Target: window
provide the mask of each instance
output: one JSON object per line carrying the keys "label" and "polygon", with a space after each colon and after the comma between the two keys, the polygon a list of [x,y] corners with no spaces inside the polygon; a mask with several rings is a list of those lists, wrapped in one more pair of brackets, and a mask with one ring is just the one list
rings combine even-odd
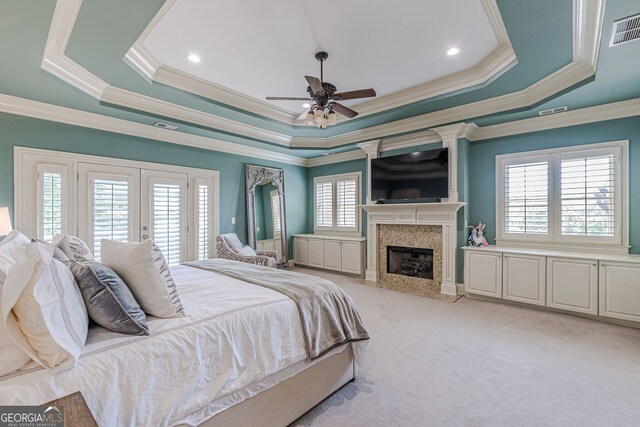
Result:
{"label": "window", "polygon": [[38,222],[38,235],[42,240],[51,241],[54,235],[63,233],[63,218],[66,214],[65,203],[66,196],[64,190],[63,180],[66,180],[65,168],[59,166],[47,165],[38,165],[38,202],[39,206],[38,211],[39,215]]}
{"label": "window", "polygon": [[129,238],[129,183],[125,180],[99,179],[94,179],[92,188],[93,196],[93,234],[94,246],[93,250],[95,258],[99,260],[101,256],[101,240],[106,239],[127,242]]}
{"label": "window", "polygon": [[318,177],[314,178],[315,220],[315,230],[355,232],[359,232],[359,218],[357,205],[359,204],[360,194],[360,173],[347,174]]}
{"label": "window", "polygon": [[153,241],[161,250],[166,260],[168,265],[178,265],[181,261],[182,222],[181,207],[181,192],[182,188],[179,184],[167,183],[153,183],[153,215]]}
{"label": "window", "polygon": [[616,142],[509,155],[497,156],[498,186],[498,208],[497,233],[499,241],[544,241],[569,245],[583,243],[624,246],[628,243],[627,228],[627,167],[623,159],[627,158],[628,142]]}
{"label": "window", "polygon": [[203,183],[198,180],[197,183],[197,218],[196,218],[198,238],[197,239],[197,252],[199,260],[208,259],[209,257],[209,244],[208,244],[210,232],[209,231],[210,226],[209,213],[209,186],[207,183]]}
{"label": "window", "polygon": [[279,193],[276,189],[270,192],[271,205],[272,209],[273,231],[274,239],[280,238],[281,228],[281,219],[280,206]]}

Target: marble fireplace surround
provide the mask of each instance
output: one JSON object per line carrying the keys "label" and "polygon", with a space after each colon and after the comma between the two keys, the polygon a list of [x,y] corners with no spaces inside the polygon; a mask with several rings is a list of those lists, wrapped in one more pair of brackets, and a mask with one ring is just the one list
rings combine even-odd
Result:
{"label": "marble fireplace surround", "polygon": [[[434,256],[434,283],[430,284],[430,288],[446,297],[457,296],[455,278],[457,231],[456,225],[457,211],[466,204],[459,202],[442,202],[438,203],[375,204],[360,205],[367,213],[367,264],[365,280],[378,281],[379,272],[378,265],[383,260],[380,254],[378,233],[380,225],[387,225],[408,226],[406,232],[410,233],[417,226],[440,226],[438,227],[424,227],[424,231],[432,235],[440,227],[442,248],[429,248],[441,253],[441,262],[438,267]],[[429,247],[418,244],[414,245],[397,245],[402,246]],[[406,234],[400,229],[394,228],[401,235]],[[436,278],[436,268],[442,273]],[[385,244],[393,245],[392,241]]]}

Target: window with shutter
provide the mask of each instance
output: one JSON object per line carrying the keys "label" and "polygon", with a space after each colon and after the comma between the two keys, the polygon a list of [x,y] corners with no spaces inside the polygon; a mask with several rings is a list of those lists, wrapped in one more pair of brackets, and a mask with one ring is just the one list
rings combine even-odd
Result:
{"label": "window with shutter", "polygon": [[563,159],[560,164],[561,176],[561,225],[562,235],[575,236],[592,236],[609,237],[614,236],[616,227],[615,178],[615,154],[610,152],[597,155]]}
{"label": "window with shutter", "polygon": [[347,174],[335,175],[318,177],[314,179],[315,184],[314,187],[315,191],[314,196],[316,204],[315,209],[315,229],[325,231],[359,232],[358,204],[360,199],[360,173]]}
{"label": "window with shutter", "polygon": [[348,228],[352,229],[356,227],[357,201],[357,181],[354,177],[349,179],[341,180],[336,180],[336,226],[342,228]]}
{"label": "window with shutter", "polygon": [[104,179],[94,179],[92,182],[93,204],[92,208],[93,216],[92,220],[94,249],[93,250],[95,258],[99,260],[101,255],[101,240],[106,239],[127,242],[130,235],[129,206],[130,189],[128,180]]}
{"label": "window with shutter", "polygon": [[57,168],[53,166],[39,166],[39,238],[46,241],[51,241],[54,235],[58,234],[62,234],[63,214],[63,173]]}
{"label": "window with shutter", "polygon": [[280,207],[279,194],[277,190],[270,191],[270,194],[272,211],[273,229],[274,238],[276,239],[280,237],[281,227],[281,216]]}
{"label": "window with shutter", "polygon": [[512,164],[506,166],[504,172],[504,217],[505,233],[510,234],[531,234],[546,235],[549,231],[549,205],[548,201],[549,191],[548,182],[549,184],[548,174],[549,166],[547,161],[530,163]]}
{"label": "window with shutter", "polygon": [[333,181],[324,181],[322,182],[316,182],[315,187],[315,192],[316,210],[315,208],[316,217],[315,224],[317,228],[329,228],[333,226]]}
{"label": "window with shutter", "polygon": [[178,184],[163,183],[153,182],[153,203],[152,207],[153,211],[153,241],[161,250],[166,260],[169,265],[175,265],[180,263],[181,251],[181,186]]}
{"label": "window with shutter", "polygon": [[198,184],[197,189],[197,207],[198,213],[197,217],[198,239],[198,260],[209,259],[209,229],[210,225],[209,218],[209,186],[206,184]]}
{"label": "window with shutter", "polygon": [[628,168],[623,159],[628,157],[628,141],[612,142],[497,156],[498,190],[497,196],[499,212],[497,224],[498,240],[517,242],[538,241],[533,244],[557,245],[573,249],[582,249],[581,244],[588,243],[614,251],[628,252]]}

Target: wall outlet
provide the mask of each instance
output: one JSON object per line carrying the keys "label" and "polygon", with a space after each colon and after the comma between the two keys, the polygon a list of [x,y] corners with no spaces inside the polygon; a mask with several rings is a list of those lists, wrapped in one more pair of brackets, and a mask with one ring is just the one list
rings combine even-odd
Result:
{"label": "wall outlet", "polygon": [[232,217],[231,220],[231,224],[234,225],[235,225],[235,221],[236,223],[235,218],[236,217]]}
{"label": "wall outlet", "polygon": [[260,227],[256,227],[256,231],[259,232],[260,231]]}

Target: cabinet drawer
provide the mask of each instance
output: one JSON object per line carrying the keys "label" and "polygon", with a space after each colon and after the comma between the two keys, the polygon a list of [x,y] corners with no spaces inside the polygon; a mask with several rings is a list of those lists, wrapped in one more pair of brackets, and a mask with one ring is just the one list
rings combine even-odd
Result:
{"label": "cabinet drawer", "polygon": [[308,255],[309,243],[308,239],[304,238],[299,238],[295,237],[294,240],[294,263],[302,265],[308,265]]}
{"label": "cabinet drawer", "polygon": [[598,315],[598,260],[563,258],[550,257],[547,260],[547,306],[560,309]]}
{"label": "cabinet drawer", "polygon": [[601,262],[599,272],[599,314],[602,316],[633,321],[640,321],[640,265],[636,264],[604,262]]}
{"label": "cabinet drawer", "polygon": [[545,257],[524,255],[503,254],[503,298],[515,301],[544,306],[546,302],[545,299],[546,268]]}
{"label": "cabinet drawer", "polygon": [[465,291],[471,293],[501,298],[502,296],[502,254],[474,252],[470,250],[465,253]]}
{"label": "cabinet drawer", "polygon": [[323,240],[319,239],[313,239],[309,238],[308,241],[308,265],[313,267],[320,268],[324,268],[324,249]]}
{"label": "cabinet drawer", "polygon": [[324,267],[327,269],[341,271],[342,269],[342,254],[341,241],[331,240],[325,240],[324,245]]}

